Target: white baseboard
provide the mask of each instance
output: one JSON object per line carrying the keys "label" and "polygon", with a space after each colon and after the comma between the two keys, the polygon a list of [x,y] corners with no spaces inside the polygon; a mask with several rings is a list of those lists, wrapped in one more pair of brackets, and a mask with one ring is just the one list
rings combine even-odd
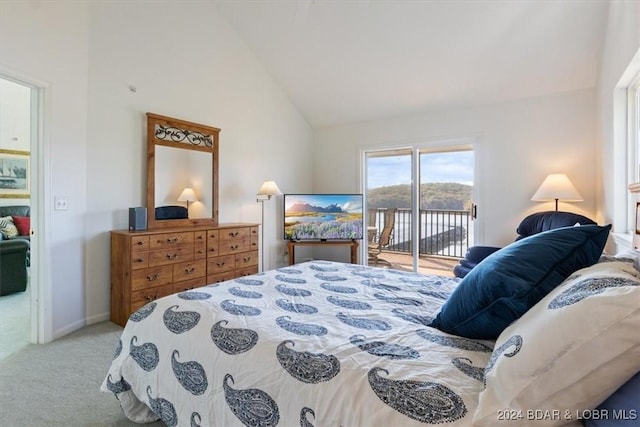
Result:
{"label": "white baseboard", "polygon": [[53,332],[53,340],[58,339],[86,326],[104,321],[110,319],[110,313],[106,312],[101,314],[95,315],[73,323]]}

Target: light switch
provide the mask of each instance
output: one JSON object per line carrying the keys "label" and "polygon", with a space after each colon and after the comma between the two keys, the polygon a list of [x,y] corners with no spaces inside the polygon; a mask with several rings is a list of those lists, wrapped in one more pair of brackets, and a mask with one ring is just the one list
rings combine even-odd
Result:
{"label": "light switch", "polygon": [[65,197],[55,196],[54,199],[54,210],[68,210],[68,199]]}

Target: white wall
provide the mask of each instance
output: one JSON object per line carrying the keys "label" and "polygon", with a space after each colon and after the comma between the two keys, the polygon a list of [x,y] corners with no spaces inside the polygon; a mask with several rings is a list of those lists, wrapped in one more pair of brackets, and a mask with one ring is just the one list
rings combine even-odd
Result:
{"label": "white wall", "polygon": [[476,138],[476,186],[479,190],[478,207],[482,227],[477,244],[503,245],[514,240],[516,226],[525,215],[538,211],[554,209],[553,203],[533,203],[530,199],[548,173],[566,172],[586,201],[578,203],[560,203],[560,209],[567,210],[594,217],[596,208],[594,171],[596,167],[595,134],[595,94],[593,89],[559,94],[482,107],[439,112],[409,117],[369,122],[320,130],[316,132],[314,149],[316,192],[354,192],[359,190],[357,172],[359,147],[382,147],[468,137]]}
{"label": "white wall", "polygon": [[[38,238],[45,248],[45,260],[35,260],[44,266],[45,290],[49,297],[44,323],[48,335],[59,336],[83,325],[86,314],[85,297],[85,234],[87,202],[87,129],[88,41],[88,2],[0,2],[0,58],[2,70],[47,85],[45,111],[48,121],[42,155],[49,166],[44,177],[45,196],[42,214],[49,227],[45,235],[38,230]],[[69,211],[52,211],[54,194],[69,198]]]}
{"label": "white wall", "polygon": [[[312,190],[311,128],[252,54],[223,20],[209,2],[0,2],[0,35],[3,67],[21,70],[51,84],[50,126],[51,194],[69,196],[69,211],[52,211],[48,202],[44,213],[52,218],[47,255],[51,257],[53,274],[46,279],[54,295],[52,311],[54,338],[86,324],[108,318],[110,295],[109,262],[109,230],[128,228],[128,207],[146,205],[146,165],[145,112],[153,112],[221,128],[220,141],[220,222],[260,222],[260,204],[256,203],[255,195],[262,181],[274,179],[285,192]],[[271,256],[264,259],[267,269],[282,263],[283,243],[277,225],[281,199],[265,204],[265,249]]]}
{"label": "white wall", "polygon": [[[10,80],[0,79],[0,149],[9,150],[30,151],[31,134],[30,123],[31,89],[28,87]],[[0,197],[0,206],[15,205],[30,205],[30,198],[16,198]]]}
{"label": "white wall", "polygon": [[[626,160],[627,153],[626,138],[626,92],[623,87],[616,89],[626,71],[640,72],[640,64],[635,64],[635,69],[629,68],[633,58],[638,54],[640,47],[640,1],[617,1],[610,4],[607,30],[597,90],[598,138],[598,151],[601,159],[598,170],[598,217],[603,221],[613,223],[615,232],[622,233],[626,232],[627,214],[624,207],[628,193],[626,186],[627,179]],[[616,252],[625,248],[612,245],[611,251]]]}
{"label": "white wall", "polygon": [[0,128],[0,148],[14,150],[30,150],[30,89],[24,85],[4,79],[0,79],[0,122],[2,125]]}

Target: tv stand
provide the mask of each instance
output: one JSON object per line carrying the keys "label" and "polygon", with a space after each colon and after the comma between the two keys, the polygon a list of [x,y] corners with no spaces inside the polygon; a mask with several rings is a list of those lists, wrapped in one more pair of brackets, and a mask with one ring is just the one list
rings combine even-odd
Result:
{"label": "tv stand", "polygon": [[301,241],[289,240],[287,243],[288,248],[289,260],[289,265],[293,265],[295,262],[295,246],[311,246],[322,245],[345,246],[350,246],[350,262],[353,264],[357,264],[357,252],[359,244],[357,240],[345,241],[327,241],[329,240],[315,241],[311,240],[307,241]]}

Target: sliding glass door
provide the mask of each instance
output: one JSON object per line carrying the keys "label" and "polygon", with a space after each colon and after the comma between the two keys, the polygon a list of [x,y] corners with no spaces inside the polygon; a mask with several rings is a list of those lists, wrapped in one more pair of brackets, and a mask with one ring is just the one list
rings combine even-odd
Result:
{"label": "sliding glass door", "polygon": [[[474,210],[473,199],[474,156],[472,143],[431,146],[419,145],[400,148],[364,151],[363,159],[365,204],[367,208],[366,220],[369,233],[369,265],[379,266],[431,273],[449,273],[451,264],[458,258],[462,257],[473,240],[473,229],[472,214]],[[392,229],[389,239],[384,238],[385,226]]]}

